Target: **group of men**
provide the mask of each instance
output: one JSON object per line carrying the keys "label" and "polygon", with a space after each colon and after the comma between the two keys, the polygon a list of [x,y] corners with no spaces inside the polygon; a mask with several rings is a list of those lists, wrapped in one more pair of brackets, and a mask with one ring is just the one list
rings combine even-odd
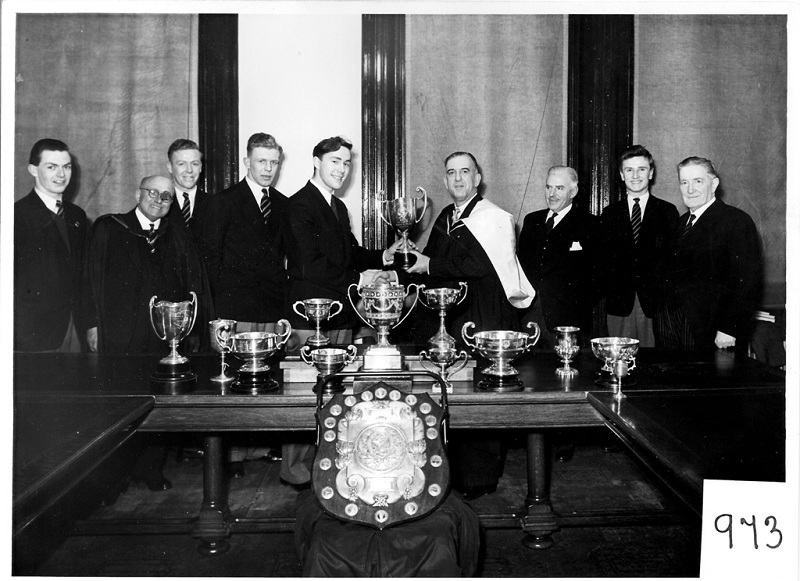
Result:
{"label": "group of men", "polygon": [[[191,290],[199,297],[198,321],[222,318],[238,320],[237,331],[274,331],[278,319],[289,318],[295,330],[288,349],[299,348],[314,330],[288,306],[308,298],[331,298],[346,306],[325,329],[335,344],[351,343],[358,320],[345,295],[350,284],[384,280],[442,286],[468,282],[469,297],[448,315],[449,332],[460,341],[460,327],[470,320],[480,329],[519,329],[526,318],[540,324],[542,348],[553,347],[555,326],[577,326],[590,338],[594,305],[605,297],[609,334],[639,338],[641,345],[675,349],[745,347],[751,317],[760,299],[762,261],[757,231],[749,216],[714,196],[720,179],[710,160],[692,157],[678,164],[680,190],[689,212],[680,218],[676,207],[649,192],[655,169],[652,155],[642,146],[629,147],[620,155],[619,170],[627,198],[606,207],[599,219],[573,203],[578,191],[578,174],[566,165],[549,168],[545,191],[546,209],[526,215],[517,245],[514,217],[480,195],[481,170],[472,153],[457,151],[444,160],[444,184],[453,202],[438,215],[424,251],[409,243],[417,261],[405,271],[393,270],[392,262],[401,240],[382,251],[361,248],[351,230],[347,209],[337,195],[349,177],[353,145],[342,136],[321,140],[312,151],[313,175],[303,188],[288,198],[273,187],[284,152],[273,136],[258,132],[248,139],[244,180],[213,196],[197,187],[204,161],[197,143],[181,138],[168,148],[168,176],[146,176],[132,194],[136,204],[128,213],[100,216],[90,230],[85,211],[63,198],[71,176],[71,157],[66,143],[50,139],[39,140],[31,151],[28,168],[35,181],[34,190],[15,204],[15,349],[22,351],[78,351],[82,349],[104,353],[160,353],[165,349],[150,327],[148,304],[152,296],[171,301],[187,300]],[[454,462],[456,487],[471,493],[490,491],[502,471],[504,449],[488,437],[465,443],[464,462]],[[204,348],[206,324],[199,324],[190,338],[192,350]],[[288,482],[302,483],[286,471]]]}

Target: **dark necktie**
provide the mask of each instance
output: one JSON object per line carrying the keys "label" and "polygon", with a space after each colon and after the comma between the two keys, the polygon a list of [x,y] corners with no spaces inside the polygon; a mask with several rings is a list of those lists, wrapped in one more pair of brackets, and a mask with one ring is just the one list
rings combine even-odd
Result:
{"label": "dark necktie", "polygon": [[260,203],[260,209],[266,225],[271,211],[271,204],[267,188],[262,188],[262,197]]}
{"label": "dark necktie", "polygon": [[555,218],[558,214],[554,212],[546,221],[545,224],[545,233],[546,237],[552,230],[554,226],[554,222]]}
{"label": "dark necktie", "polygon": [[189,196],[187,192],[183,192],[183,200],[184,200],[182,208],[182,212],[185,222],[188,224],[192,218],[191,213],[191,209]]}
{"label": "dark necktie", "polygon": [[155,232],[154,225],[152,222],[149,226],[149,230],[147,234],[147,241],[150,246],[153,246],[155,242]]}
{"label": "dark necktie", "polygon": [[331,196],[330,205],[334,215],[339,223],[340,221],[339,211],[337,210],[335,198],[333,195]]}
{"label": "dark necktie", "polygon": [[632,211],[631,222],[632,232],[635,243],[638,242],[639,235],[641,226],[641,215],[640,198],[634,198],[634,205]]}
{"label": "dark necktie", "polygon": [[63,205],[61,200],[57,200],[55,201],[56,211],[56,215],[60,217],[64,217],[64,212]]}
{"label": "dark necktie", "polygon": [[683,237],[690,230],[696,217],[694,214],[690,214],[690,215],[689,219],[685,225],[681,234]]}

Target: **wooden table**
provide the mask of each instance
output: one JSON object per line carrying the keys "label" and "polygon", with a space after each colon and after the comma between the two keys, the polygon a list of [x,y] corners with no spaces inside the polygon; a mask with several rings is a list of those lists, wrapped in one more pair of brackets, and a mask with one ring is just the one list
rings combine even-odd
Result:
{"label": "wooden table", "polygon": [[[722,354],[660,353],[642,349],[634,376],[637,384],[625,389],[628,398],[615,409],[609,389],[594,384],[594,373],[602,366],[589,352],[581,352],[573,364],[581,374],[568,380],[554,373],[559,361],[552,352],[528,353],[515,362],[526,388],[517,393],[489,393],[477,391],[471,382],[456,383],[450,399],[450,426],[454,429],[527,429],[528,488],[521,519],[526,545],[537,549],[552,545],[551,534],[559,528],[550,504],[544,429],[608,425],[618,435],[646,442],[655,440],[654,431],[648,431],[642,415],[630,422],[628,402],[659,399],[659,392],[669,396],[666,401],[677,401],[674,394],[718,393],[724,405],[724,393],[770,392],[783,393],[784,375],[749,360],[736,361]],[[205,554],[218,554],[227,550],[230,522],[224,477],[223,440],[226,431],[314,431],[315,397],[309,384],[285,384],[275,393],[255,396],[236,394],[212,384],[208,378],[218,373],[219,359],[211,356],[192,356],[192,365],[200,378],[196,391],[182,395],[153,394],[148,381],[158,358],[85,355],[38,355],[16,354],[15,359],[15,392],[19,401],[45,397],[86,396],[120,398],[147,398],[153,403],[150,411],[142,410],[138,431],[163,432],[196,432],[204,435],[204,497],[193,535],[201,541],[200,551]],[[661,427],[668,433],[678,433],[686,427],[679,421]],[[677,465],[684,461],[677,446],[672,462]],[[662,419],[645,411],[644,416],[657,423]],[[772,422],[783,430],[783,414]],[[754,478],[763,467],[752,465]],[[479,369],[487,364],[479,361]]]}

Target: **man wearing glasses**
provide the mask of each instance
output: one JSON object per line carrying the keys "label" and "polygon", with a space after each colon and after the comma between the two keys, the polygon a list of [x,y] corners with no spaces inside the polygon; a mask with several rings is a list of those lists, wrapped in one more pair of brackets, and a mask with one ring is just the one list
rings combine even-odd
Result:
{"label": "man wearing glasses", "polygon": [[[143,179],[135,194],[137,206],[125,214],[110,214],[99,217],[93,227],[88,248],[86,275],[90,291],[87,317],[92,323],[87,333],[87,341],[91,351],[103,353],[142,354],[146,353],[159,354],[165,351],[165,345],[156,335],[151,326],[148,301],[154,296],[159,300],[182,301],[191,299],[190,290],[198,295],[198,320],[205,321],[204,314],[211,310],[210,296],[200,257],[189,231],[171,222],[167,215],[173,202],[174,188],[171,179],[160,176],[151,176]],[[201,333],[205,327],[196,324],[193,334]]]}

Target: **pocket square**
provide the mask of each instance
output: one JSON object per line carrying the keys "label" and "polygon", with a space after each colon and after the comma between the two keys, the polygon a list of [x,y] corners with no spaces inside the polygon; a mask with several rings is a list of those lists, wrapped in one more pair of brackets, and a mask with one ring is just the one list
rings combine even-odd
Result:
{"label": "pocket square", "polygon": [[572,245],[569,249],[569,251],[578,251],[582,250],[582,246],[580,245],[579,241],[573,241]]}

